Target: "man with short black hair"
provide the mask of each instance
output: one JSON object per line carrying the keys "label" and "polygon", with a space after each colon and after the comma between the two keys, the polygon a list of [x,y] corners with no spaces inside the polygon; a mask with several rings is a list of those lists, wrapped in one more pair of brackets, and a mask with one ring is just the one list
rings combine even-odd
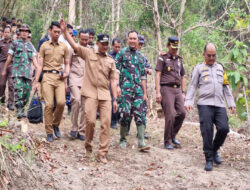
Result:
{"label": "man with short black hair", "polygon": [[[112,41],[112,51],[109,52],[109,56],[110,54],[113,58],[114,60],[121,47],[121,40],[118,38],[114,38]],[[119,112],[113,113],[113,108],[112,106],[111,121],[111,128],[116,129],[117,129],[117,123],[119,119]],[[111,97],[113,98],[112,92],[110,88]]]}
{"label": "man with short black hair", "polygon": [[[57,22],[52,22],[50,26],[50,40],[43,43],[40,50],[40,64],[43,69],[43,78],[41,82],[42,87],[43,91],[43,97],[45,101],[45,108],[44,112],[45,122],[45,129],[47,134],[47,138],[46,138],[48,142],[53,142],[54,139],[53,134],[53,130],[56,137],[61,139],[61,134],[59,128],[63,113],[64,109],[65,101],[65,87],[66,79],[69,75],[70,68],[69,65],[69,53],[68,48],[66,44],[58,41],[58,39],[61,33],[60,24]],[[54,101],[54,97],[56,97],[56,108],[53,114]],[[65,66],[65,70],[66,71],[62,72],[62,67],[63,63]],[[37,72],[39,75],[40,77],[40,72]]]}
{"label": "man with short black hair", "polygon": [[96,124],[96,117],[98,107],[100,112],[100,125],[101,129],[100,131],[99,152],[97,156],[97,160],[103,163],[107,163],[107,155],[109,147],[110,139],[110,133],[109,133],[111,117],[111,98],[109,90],[109,86],[111,85],[112,91],[114,96],[114,100],[113,104],[115,113],[117,110],[117,91],[116,74],[117,76],[114,60],[107,53],[109,41],[109,36],[106,34],[102,34],[98,35],[97,45],[99,49],[88,48],[77,45],[72,38],[66,29],[66,25],[64,20],[60,20],[61,28],[66,38],[78,56],[85,60],[85,74],[82,85],[81,94],[84,98],[85,103],[86,135],[85,147],[86,149],[86,157],[91,157],[92,153],[92,147],[91,143],[93,139],[94,135],[94,128]]}
{"label": "man with short black hair", "polygon": [[139,151],[145,151],[151,148],[144,143],[145,123],[145,119],[146,115],[143,111],[143,101],[147,101],[146,84],[146,76],[145,69],[144,58],[138,50],[137,52],[138,34],[136,31],[129,31],[127,39],[128,46],[119,51],[116,57],[116,67],[119,72],[119,84],[118,89],[121,89],[121,99],[119,99],[119,108],[118,110],[120,114],[120,147],[127,148],[126,134],[128,126],[130,123],[133,116],[137,127],[138,139],[138,145]]}
{"label": "man with short black hair", "polygon": [[[72,48],[70,48],[69,53],[70,72],[69,79],[69,87],[71,95],[72,109],[71,119],[72,125],[70,133],[71,138],[73,139],[77,138],[81,140],[85,140],[85,119],[84,115],[85,109],[84,102],[84,98],[81,94],[81,90],[83,82],[84,75],[85,69],[85,61],[80,57],[76,54]],[[88,43],[88,40],[89,36],[88,31],[82,29],[79,33],[79,45],[85,47],[87,47]],[[80,124],[78,121],[78,117],[80,114]]]}
{"label": "man with short black hair", "polygon": [[7,24],[7,20],[9,20],[5,17],[2,17],[2,22],[1,25],[3,29]]}
{"label": "man with short black hair", "polygon": [[92,28],[88,28],[87,30],[89,34],[89,38],[88,45],[93,48],[95,47],[94,38],[95,40],[95,34],[96,34],[94,29]]}
{"label": "man with short black hair", "polygon": [[[32,62],[39,72],[41,68],[37,62],[36,57],[36,53],[33,51],[32,46],[27,40],[29,33],[31,32],[27,24],[23,24],[20,28],[20,39],[13,41],[9,48],[8,55],[2,74],[2,77],[6,77],[8,65],[13,61],[13,66],[12,75],[14,83],[14,96],[15,106],[17,109],[17,119],[25,118],[27,116],[24,112],[25,105],[28,103],[31,89],[32,89],[32,75],[31,64]],[[38,72],[36,74],[34,87],[35,91],[38,87],[38,81],[39,77]]]}
{"label": "man with short black hair", "polygon": [[[13,111],[14,109],[13,105],[14,101],[14,90],[12,74],[13,65],[11,62],[8,67],[6,72],[7,72],[5,77],[1,77],[0,75],[0,101],[1,103],[5,103],[5,93],[6,83],[8,79],[8,108]],[[0,73],[2,73],[4,66],[8,56],[8,52],[11,42],[12,44],[11,33],[11,28],[8,26],[7,25],[4,29],[3,35],[4,39],[0,41]]]}

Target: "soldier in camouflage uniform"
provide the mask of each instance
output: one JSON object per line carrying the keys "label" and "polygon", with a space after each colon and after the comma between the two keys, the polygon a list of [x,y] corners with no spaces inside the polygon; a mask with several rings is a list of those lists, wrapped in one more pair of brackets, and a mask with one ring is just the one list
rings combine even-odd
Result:
{"label": "soldier in camouflage uniform", "polygon": [[118,89],[121,90],[121,97],[119,101],[120,125],[121,123],[120,132],[121,137],[120,140],[120,147],[126,147],[126,134],[127,128],[130,123],[132,116],[134,116],[138,134],[138,146],[140,151],[148,150],[151,148],[147,146],[144,141],[145,123],[145,112],[143,112],[143,101],[147,100],[146,87],[146,78],[145,69],[144,58],[140,52],[136,50],[138,41],[138,35],[136,31],[129,31],[127,41],[129,47],[126,47],[119,52],[116,57],[116,67],[120,74],[119,79],[119,85]]}
{"label": "soldier in camouflage uniform", "polygon": [[[8,53],[8,57],[3,70],[2,75],[3,76],[7,75],[6,74],[6,70],[9,64],[13,61],[13,67],[12,76],[14,83],[14,98],[15,106],[17,109],[17,117],[19,118],[26,117],[26,114],[24,112],[24,108],[27,103],[29,100],[30,92],[32,88],[32,76],[31,63],[32,61],[37,70],[41,69],[40,68],[37,63],[35,56],[36,55],[32,47],[31,43],[27,41],[28,35],[31,32],[28,25],[27,24],[23,24],[20,28],[20,39],[16,41],[13,41],[13,42],[10,46]],[[37,89],[38,85],[38,80],[39,76],[37,75],[36,74],[35,84],[34,88]]]}

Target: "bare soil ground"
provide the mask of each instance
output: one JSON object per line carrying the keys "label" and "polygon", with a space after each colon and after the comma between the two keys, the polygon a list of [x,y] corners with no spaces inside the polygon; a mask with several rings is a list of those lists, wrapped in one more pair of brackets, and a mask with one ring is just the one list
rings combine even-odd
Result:
{"label": "bare soil ground", "polygon": [[119,130],[110,129],[111,137],[111,142],[108,157],[109,162],[105,165],[96,161],[95,156],[98,150],[99,122],[97,122],[95,137],[93,142],[94,148],[94,154],[92,158],[88,159],[83,158],[85,152],[84,147],[84,142],[79,140],[70,140],[68,135],[71,125],[69,116],[65,116],[60,126],[62,134],[62,138],[49,144],[45,140],[45,132],[43,124],[34,125],[28,123],[28,133],[35,139],[37,145],[37,149],[31,165],[35,178],[29,170],[25,170],[20,167],[21,174],[12,180],[8,188],[12,190],[42,190],[46,189],[69,190],[157,190],[180,189],[224,189],[245,190],[250,189],[250,140],[249,136],[229,135],[223,147],[219,152],[223,160],[222,165],[218,166],[215,165],[213,171],[209,172],[204,171],[205,160],[202,151],[202,141],[200,133],[199,125],[191,123],[185,123],[181,129],[177,137],[182,144],[182,148],[177,148],[171,151],[163,149],[163,142],[164,119],[148,119],[148,126],[146,130],[150,138],[147,142],[151,147],[150,153],[144,153],[138,152],[135,125],[132,126],[130,135],[128,139],[129,146],[125,149],[119,148]]}

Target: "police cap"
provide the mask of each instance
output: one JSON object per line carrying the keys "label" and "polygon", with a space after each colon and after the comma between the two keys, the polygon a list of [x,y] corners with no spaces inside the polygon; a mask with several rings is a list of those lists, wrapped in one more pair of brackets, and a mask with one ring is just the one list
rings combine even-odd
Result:
{"label": "police cap", "polygon": [[109,35],[105,34],[99,34],[97,37],[97,41],[100,42],[109,42]]}
{"label": "police cap", "polygon": [[177,37],[169,37],[168,40],[168,44],[173,48],[178,48],[179,40]]}

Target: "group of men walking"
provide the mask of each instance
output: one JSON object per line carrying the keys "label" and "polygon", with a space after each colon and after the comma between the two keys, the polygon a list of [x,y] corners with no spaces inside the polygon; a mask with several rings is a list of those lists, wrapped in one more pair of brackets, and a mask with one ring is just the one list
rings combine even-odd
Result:
{"label": "group of men walking", "polygon": [[[112,40],[112,51],[107,53],[110,40],[108,34],[98,34],[97,43],[93,43],[95,32],[91,29],[79,31],[78,44],[75,40],[73,28],[62,20],[59,22],[51,22],[48,35],[39,42],[39,64],[37,63],[36,54],[27,38],[30,31],[28,25],[20,26],[20,40],[11,41],[7,33],[0,43],[0,66],[2,79],[6,80],[6,75],[11,68],[11,79],[15,82],[9,84],[14,84],[14,96],[9,96],[10,102],[14,100],[18,118],[25,117],[24,108],[28,101],[32,84],[31,62],[36,67],[36,73],[34,81],[34,87],[37,91],[39,79],[41,86],[41,94],[45,102],[45,128],[48,142],[54,142],[54,133],[57,138],[62,137],[59,128],[63,113],[66,99],[66,92],[70,92],[72,108],[71,120],[72,126],[69,135],[73,139],[85,140],[86,157],[92,157],[92,143],[97,114],[99,111],[100,123],[99,151],[96,159],[103,163],[107,163],[107,155],[110,142],[110,128],[117,128],[117,122],[120,122],[120,147],[127,148],[127,141],[126,137],[129,133],[131,121],[133,117],[136,125],[139,151],[147,151],[151,148],[145,143],[146,114],[147,110],[147,74],[152,74],[152,69],[145,55],[140,52],[145,39],[135,31],[128,32],[127,39],[127,47],[121,49],[121,41],[117,38]],[[185,72],[183,58],[177,55],[179,39],[175,37],[169,37],[167,44],[168,52],[160,54],[156,67],[156,101],[161,104],[165,115],[164,148],[170,150],[181,145],[176,137],[181,127],[186,115],[185,109],[189,111],[193,106],[196,89],[199,88],[198,106],[203,143],[203,148],[206,160],[205,170],[210,171],[213,167],[213,162],[220,165],[221,161],[217,151],[223,143],[229,130],[224,102],[225,97],[229,107],[234,113],[235,105],[223,66],[216,62],[216,47],[212,44],[207,44],[203,52],[204,62],[195,67],[187,94],[185,88]],[[213,141],[213,124],[216,124],[217,132]],[[8,33],[11,28],[5,27],[4,32]],[[13,66],[10,68],[11,62]]]}

